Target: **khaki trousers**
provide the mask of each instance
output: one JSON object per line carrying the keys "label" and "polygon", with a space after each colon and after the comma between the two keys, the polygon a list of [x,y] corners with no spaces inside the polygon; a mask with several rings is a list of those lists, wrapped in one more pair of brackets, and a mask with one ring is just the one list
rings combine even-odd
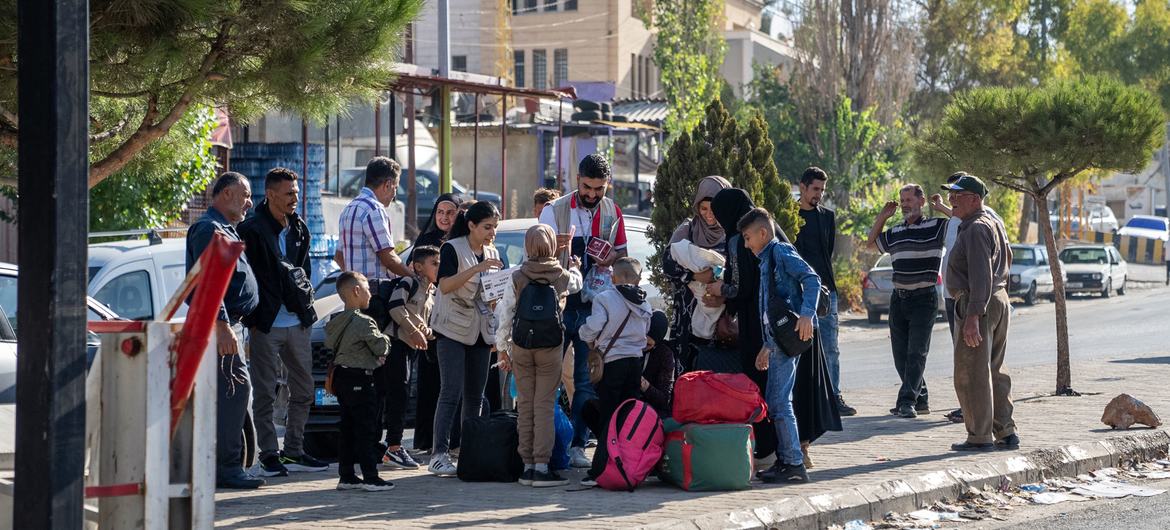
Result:
{"label": "khaki trousers", "polygon": [[1009,299],[1005,290],[1000,289],[992,295],[985,314],[979,319],[982,340],[979,346],[973,348],[964,343],[962,330],[967,311],[968,295],[964,294],[957,298],[955,308],[956,314],[954,336],[954,383],[968,436],[967,443],[989,443],[1015,433],[1015,425],[1012,418],[1011,379],[1002,369],[1004,361],[1010,317]]}
{"label": "khaki trousers", "polygon": [[518,414],[517,428],[519,437],[518,451],[525,464],[547,464],[550,460],[555,440],[554,413],[556,390],[561,381],[562,347],[558,345],[550,348],[528,350],[514,345],[511,352],[512,366],[516,382],[517,394],[516,402]]}

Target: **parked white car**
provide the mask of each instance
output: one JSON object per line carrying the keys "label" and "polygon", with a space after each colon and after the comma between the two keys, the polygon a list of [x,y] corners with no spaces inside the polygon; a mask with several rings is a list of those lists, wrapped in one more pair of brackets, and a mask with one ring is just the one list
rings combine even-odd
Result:
{"label": "parked white car", "polygon": [[1026,305],[1034,305],[1039,297],[1053,298],[1055,293],[1054,284],[1051,273],[1050,261],[1046,247],[1042,245],[1029,245],[1017,244],[1011,246],[1013,258],[1010,274],[1009,295],[1021,297]]}
{"label": "parked white car", "polygon": [[[1105,233],[1116,232],[1119,227],[1119,222],[1111,209],[1102,204],[1089,203],[1086,207],[1085,215],[1088,228],[1093,231]],[[1079,208],[1073,207],[1070,212],[1070,216],[1067,220],[1067,226],[1074,232],[1079,232],[1082,216]],[[1060,213],[1055,213],[1050,216],[1051,225],[1054,230],[1058,228],[1060,220]],[[1057,212],[1054,207],[1052,211]]]}
{"label": "parked white car", "polygon": [[1157,216],[1139,215],[1135,215],[1129,219],[1123,227],[1117,231],[1118,235],[1127,236],[1133,236],[1159,240],[1163,242],[1170,240],[1170,218]]}
{"label": "parked white car", "polygon": [[[88,265],[89,269],[89,294],[124,318],[135,320],[150,320],[161,317],[159,314],[182,283],[186,275],[185,262],[185,238],[166,238],[152,242],[148,240],[131,240],[89,245]],[[185,317],[187,309],[186,304],[181,304],[176,313],[175,318]]]}
{"label": "parked white car", "polygon": [[1115,247],[1108,245],[1075,245],[1067,247],[1061,251],[1059,258],[1064,267],[1067,278],[1065,285],[1065,294],[1086,293],[1095,293],[1107,299],[1115,289],[1118,295],[1125,295],[1128,272],[1127,264]]}

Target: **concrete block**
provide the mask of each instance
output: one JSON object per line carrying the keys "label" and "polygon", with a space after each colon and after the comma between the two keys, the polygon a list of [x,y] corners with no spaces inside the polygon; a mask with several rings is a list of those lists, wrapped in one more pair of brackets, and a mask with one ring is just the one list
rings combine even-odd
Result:
{"label": "concrete block", "polygon": [[699,530],[719,530],[728,529],[751,530],[761,530],[767,527],[756,515],[752,510],[742,510],[740,511],[710,514],[696,518],[691,521]]}
{"label": "concrete block", "polygon": [[871,511],[876,519],[884,518],[885,513],[892,511],[903,513],[914,511],[920,508],[917,502],[917,496],[914,490],[905,480],[895,480],[877,484],[860,486],[855,489],[871,503]]}
{"label": "concrete block", "polygon": [[1058,477],[1065,476],[1075,476],[1077,473],[1077,466],[1074,458],[1064,447],[1052,449],[1041,449],[1029,452],[1026,456],[1032,463],[1035,467],[1041,471],[1042,478]]}
{"label": "concrete block", "polygon": [[857,519],[867,521],[875,519],[870,502],[857,489],[851,488],[808,497],[808,501],[819,513],[818,522],[820,527],[825,527],[831,524],[843,524],[849,521]]}
{"label": "concrete block", "polygon": [[[1026,455],[1017,454],[1010,457],[989,462],[984,466],[991,468],[998,477],[1009,477],[1015,485],[1038,482],[1049,475],[1045,468],[1037,463],[1047,461],[1043,459],[1038,462],[1030,452]],[[1069,457],[1066,453],[1062,453],[1055,457],[1044,457],[1055,462],[1061,462]],[[1000,479],[997,478],[992,485],[998,486]]]}
{"label": "concrete block", "polygon": [[802,497],[786,497],[757,508],[753,509],[754,515],[769,529],[799,530],[817,527],[819,512]]}
{"label": "concrete block", "polygon": [[1109,446],[1100,442],[1093,442],[1082,444],[1072,445],[1065,448],[1074,459],[1078,475],[1101,469],[1116,466],[1118,459],[1113,447]]}
{"label": "concrete block", "polygon": [[965,488],[969,488],[982,489],[985,485],[998,486],[1001,479],[1001,473],[993,467],[983,463],[979,463],[951,469],[946,471],[950,475]]}
{"label": "concrete block", "polygon": [[937,471],[905,479],[915,493],[918,506],[926,506],[944,498],[953,500],[964,491],[964,486],[946,471]]}

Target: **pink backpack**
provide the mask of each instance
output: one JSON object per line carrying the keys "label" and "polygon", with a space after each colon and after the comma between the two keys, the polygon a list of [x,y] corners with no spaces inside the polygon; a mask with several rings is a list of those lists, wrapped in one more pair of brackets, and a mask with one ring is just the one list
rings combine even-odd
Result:
{"label": "pink backpack", "polygon": [[[646,478],[659,462],[663,453],[664,441],[664,433],[659,416],[650,405],[635,399],[628,399],[617,408],[610,420],[607,440],[608,460],[603,472],[596,480],[598,485],[604,489],[616,491],[631,491]],[[619,425],[619,419],[627,409],[628,411]]]}

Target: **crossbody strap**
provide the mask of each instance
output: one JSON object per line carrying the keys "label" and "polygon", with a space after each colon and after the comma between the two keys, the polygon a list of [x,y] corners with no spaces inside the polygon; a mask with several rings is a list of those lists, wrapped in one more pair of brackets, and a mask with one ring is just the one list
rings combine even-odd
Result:
{"label": "crossbody strap", "polygon": [[610,340],[605,350],[603,351],[602,355],[603,359],[613,347],[617,339],[623,331],[632,315],[632,310],[628,310],[627,314]]}

